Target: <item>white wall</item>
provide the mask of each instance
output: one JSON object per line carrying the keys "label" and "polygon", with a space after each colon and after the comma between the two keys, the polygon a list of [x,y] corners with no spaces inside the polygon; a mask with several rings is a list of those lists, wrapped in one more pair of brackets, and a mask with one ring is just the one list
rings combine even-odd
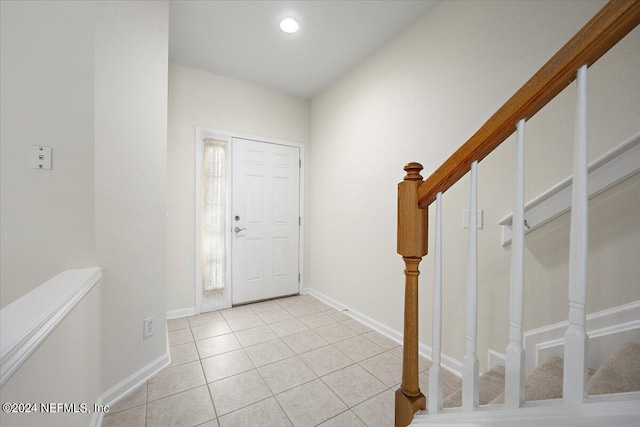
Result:
{"label": "white wall", "polygon": [[[425,178],[462,144],[602,6],[604,2],[443,2],[311,102],[312,170],[316,172],[311,183],[311,274],[309,286],[397,330],[402,331],[403,263],[396,253],[396,185],[404,175],[402,167],[411,160],[423,163]],[[638,283],[640,248],[640,181],[637,177],[591,202],[589,313],[640,298]],[[511,212],[514,149],[512,138],[479,165],[479,207],[484,209],[484,228],[479,234],[480,269],[479,356],[484,367],[487,346],[503,352],[507,341],[508,284],[510,248],[502,249],[497,221]],[[635,31],[589,71],[590,159],[596,158],[640,130],[640,82],[636,76],[640,66],[640,30]],[[568,238],[568,220],[565,216],[529,235],[526,244],[526,280],[525,329],[531,329],[566,319]],[[570,174],[575,90],[573,86],[527,124],[527,201]],[[468,178],[444,195],[444,304],[444,352],[461,361],[464,351],[464,298],[467,236],[462,226],[462,210],[468,203]],[[421,264],[421,341],[430,344],[430,308],[433,259],[431,254]]]}
{"label": "white wall", "polygon": [[[0,33],[2,59],[0,63],[1,122],[0,147],[0,196],[1,200],[0,293],[1,307],[7,305],[65,269],[95,266],[94,248],[93,131],[93,3],[69,1],[45,2],[1,2]],[[28,155],[30,145],[43,145],[53,147],[52,170],[30,169]]]}
{"label": "white wall", "polygon": [[[103,271],[104,300],[103,305],[104,327],[103,357],[104,389],[108,389],[166,352],[165,294],[166,200],[166,173],[168,46],[168,3],[147,1],[131,2],[105,2],[97,4],[95,47],[95,204],[96,258]],[[142,339],[143,318],[155,316],[155,335],[146,340]]]}
{"label": "white wall", "polygon": [[[93,403],[98,395],[166,353],[165,297],[167,109],[168,63],[168,2],[68,2],[2,2],[2,238],[2,301],[3,307],[66,268],[100,265],[103,272],[100,294],[93,290],[1,390],[16,401],[80,402]],[[53,168],[50,172],[28,169],[28,148],[32,143],[53,146]],[[142,320],[155,315],[155,336],[142,340]],[[73,425],[66,417],[58,417],[60,425]],[[86,425],[87,419],[75,416],[74,421]]]}
{"label": "white wall", "polygon": [[[171,63],[169,67],[169,128],[168,151],[168,191],[167,264],[167,310],[195,307],[194,197],[195,127],[202,126],[218,130],[291,141],[307,144],[309,139],[309,100],[283,94],[261,87]],[[308,160],[311,148],[306,144],[305,153]],[[310,175],[308,166],[305,174],[308,180]]]}
{"label": "white wall", "polygon": [[[101,311],[103,288],[100,281],[83,298],[60,323],[57,327],[2,387],[0,394],[2,402],[43,403],[85,403],[88,409],[93,412],[93,405],[101,394],[102,338],[99,332],[102,327]],[[4,427],[39,427],[43,426],[56,427],[86,427],[90,422],[92,414],[72,413],[15,413],[7,414],[3,410],[0,414],[0,424]]]}

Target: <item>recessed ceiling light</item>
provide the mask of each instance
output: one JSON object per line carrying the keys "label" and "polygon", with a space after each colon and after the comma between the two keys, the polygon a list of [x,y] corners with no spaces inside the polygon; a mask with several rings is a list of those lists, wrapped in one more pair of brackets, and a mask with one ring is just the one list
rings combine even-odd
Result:
{"label": "recessed ceiling light", "polygon": [[299,27],[299,25],[294,19],[290,18],[285,18],[280,22],[280,26],[281,30],[287,33],[294,33],[298,31]]}

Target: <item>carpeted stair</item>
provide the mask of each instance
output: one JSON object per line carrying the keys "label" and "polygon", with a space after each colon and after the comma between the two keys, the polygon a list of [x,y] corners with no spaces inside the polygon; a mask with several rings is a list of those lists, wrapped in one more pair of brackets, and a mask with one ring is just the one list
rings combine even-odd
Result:
{"label": "carpeted stair", "polygon": [[[619,346],[600,367],[596,372],[589,370],[588,391],[589,395],[616,393],[635,391],[640,391],[640,344],[627,343]],[[536,367],[525,379],[525,397],[526,401],[553,399],[562,398],[563,376],[563,358],[553,357]],[[480,405],[504,403],[504,367],[496,366],[479,377],[479,401]],[[461,388],[445,397],[443,404],[444,408],[460,407],[462,403],[462,392]]]}
{"label": "carpeted stair", "polygon": [[[503,366],[497,366],[481,375],[479,379],[479,401],[480,405],[485,405],[489,403],[498,395],[503,392],[505,381],[505,371]],[[445,398],[443,402],[443,407],[447,408],[454,407],[460,407],[462,404],[462,389],[460,389]]]}
{"label": "carpeted stair", "polygon": [[632,343],[627,343],[618,347],[616,351],[611,355],[595,373],[591,378],[588,384],[588,394],[591,395],[615,393],[627,392],[640,390],[640,345]]}

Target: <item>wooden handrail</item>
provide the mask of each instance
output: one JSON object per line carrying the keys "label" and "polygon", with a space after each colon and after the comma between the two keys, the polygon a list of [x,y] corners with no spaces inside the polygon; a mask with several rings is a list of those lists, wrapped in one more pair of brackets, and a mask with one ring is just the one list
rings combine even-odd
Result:
{"label": "wooden handrail", "polygon": [[584,64],[590,66],[623,38],[640,23],[640,0],[611,0],[528,81],[465,143],[455,152],[430,176],[418,188],[418,203],[422,209],[434,201],[438,192],[444,192],[468,172],[473,161],[480,161],[507,139],[515,130],[517,122],[521,119],[529,119],[556,96],[575,79],[577,69]]}

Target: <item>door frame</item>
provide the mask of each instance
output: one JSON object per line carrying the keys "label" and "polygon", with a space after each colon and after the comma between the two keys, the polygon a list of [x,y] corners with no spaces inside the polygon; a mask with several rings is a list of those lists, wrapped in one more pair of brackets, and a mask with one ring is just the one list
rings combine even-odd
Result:
{"label": "door frame", "polygon": [[299,211],[300,219],[298,269],[300,276],[298,288],[299,294],[304,289],[305,227],[304,196],[305,182],[305,147],[302,143],[220,130],[202,126],[196,126],[195,130],[194,201],[194,220],[195,278],[195,315],[203,312],[201,257],[199,208],[198,203],[201,192],[200,174],[204,146],[203,140],[208,137],[220,137],[227,138],[229,142],[229,148],[227,152],[228,176],[227,200],[226,241],[225,247],[227,251],[227,269],[226,278],[229,285],[229,292],[224,300],[218,306],[207,308],[206,311],[212,311],[231,307],[233,291],[231,257],[232,252],[231,248],[232,208],[231,204],[233,187],[232,177],[233,173],[233,146],[232,142],[233,138],[252,140],[258,142],[288,146],[298,148],[300,153],[299,188]]}

